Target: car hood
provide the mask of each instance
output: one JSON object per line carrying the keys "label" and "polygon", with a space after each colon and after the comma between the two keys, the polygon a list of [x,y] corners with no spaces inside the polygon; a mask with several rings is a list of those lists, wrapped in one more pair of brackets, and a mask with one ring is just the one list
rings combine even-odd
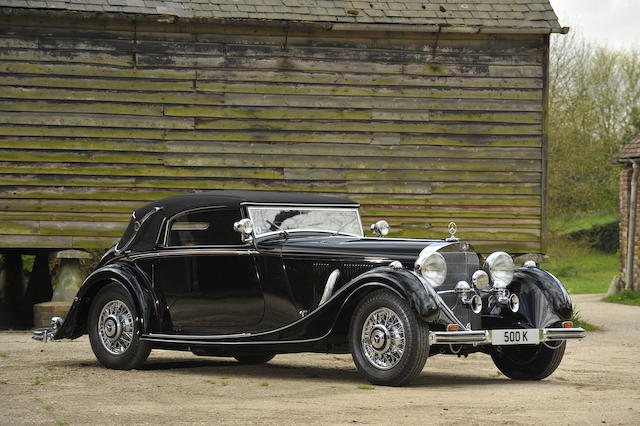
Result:
{"label": "car hood", "polygon": [[430,246],[433,250],[442,251],[461,251],[460,242],[446,242],[442,240],[430,240],[354,237],[329,235],[322,236],[302,237],[292,236],[288,239],[279,241],[282,255],[286,257],[308,256],[327,257],[338,259],[361,259],[385,261],[399,260],[403,262],[414,261],[423,249]]}

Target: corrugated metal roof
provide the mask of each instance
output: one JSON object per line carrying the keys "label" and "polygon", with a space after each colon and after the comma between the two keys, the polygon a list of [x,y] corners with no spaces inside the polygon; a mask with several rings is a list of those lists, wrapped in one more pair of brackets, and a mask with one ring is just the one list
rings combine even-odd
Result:
{"label": "corrugated metal roof", "polygon": [[[0,0],[0,8],[13,8],[78,12],[119,13],[143,15],[172,16],[183,19],[240,19],[341,24],[373,25],[424,27],[423,31],[504,32],[540,33],[563,32],[548,0],[389,0],[349,1],[327,0],[106,0]],[[336,28],[348,29],[351,27],[340,25]]]}
{"label": "corrugated metal roof", "polygon": [[622,161],[632,159],[636,159],[640,158],[640,134],[636,138],[622,148],[617,157],[618,160]]}

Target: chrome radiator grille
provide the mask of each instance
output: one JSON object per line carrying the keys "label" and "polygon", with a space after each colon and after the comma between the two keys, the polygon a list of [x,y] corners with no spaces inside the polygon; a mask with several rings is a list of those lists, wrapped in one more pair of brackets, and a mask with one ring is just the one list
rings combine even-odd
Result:
{"label": "chrome radiator grille", "polygon": [[453,288],[459,280],[464,280],[470,283],[471,277],[474,272],[479,269],[479,260],[477,254],[470,252],[441,252],[445,259],[447,264],[447,276],[445,282],[439,290]]}

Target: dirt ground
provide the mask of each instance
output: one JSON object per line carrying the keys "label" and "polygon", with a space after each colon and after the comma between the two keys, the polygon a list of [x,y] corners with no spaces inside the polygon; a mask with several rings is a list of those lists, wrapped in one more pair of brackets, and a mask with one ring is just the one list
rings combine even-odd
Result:
{"label": "dirt ground", "polygon": [[570,342],[562,364],[550,378],[537,382],[514,382],[499,374],[488,355],[475,354],[466,359],[444,356],[430,357],[422,374],[412,386],[403,388],[372,387],[357,373],[349,355],[294,354],[278,356],[266,366],[244,366],[223,358],[200,358],[189,353],[154,351],[143,370],[123,372],[104,369],[95,360],[86,337],[73,341],[43,343],[34,341],[24,332],[0,332],[0,424],[201,424],[423,424],[446,423],[479,424],[640,424],[640,307],[601,303],[597,295],[574,296],[574,301],[584,318],[603,327],[604,331],[590,333],[582,342]]}

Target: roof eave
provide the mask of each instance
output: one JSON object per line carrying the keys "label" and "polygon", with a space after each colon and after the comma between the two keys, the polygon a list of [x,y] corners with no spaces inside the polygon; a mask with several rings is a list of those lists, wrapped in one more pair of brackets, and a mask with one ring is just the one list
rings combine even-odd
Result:
{"label": "roof eave", "polygon": [[567,34],[570,28],[553,25],[549,25],[546,21],[539,26],[501,27],[455,25],[447,24],[393,24],[349,23],[339,23],[328,21],[311,21],[279,19],[279,20],[237,18],[198,17],[169,13],[153,15],[118,12],[104,12],[74,11],[62,9],[44,9],[4,7],[0,6],[0,15],[28,15],[53,16],[70,15],[81,18],[99,17],[105,19],[115,19],[155,21],[160,22],[173,23],[178,21],[183,22],[214,23],[227,24],[256,24],[272,26],[298,26],[313,27],[336,31],[373,31],[396,32],[447,33],[519,34],[545,34],[556,33]]}

